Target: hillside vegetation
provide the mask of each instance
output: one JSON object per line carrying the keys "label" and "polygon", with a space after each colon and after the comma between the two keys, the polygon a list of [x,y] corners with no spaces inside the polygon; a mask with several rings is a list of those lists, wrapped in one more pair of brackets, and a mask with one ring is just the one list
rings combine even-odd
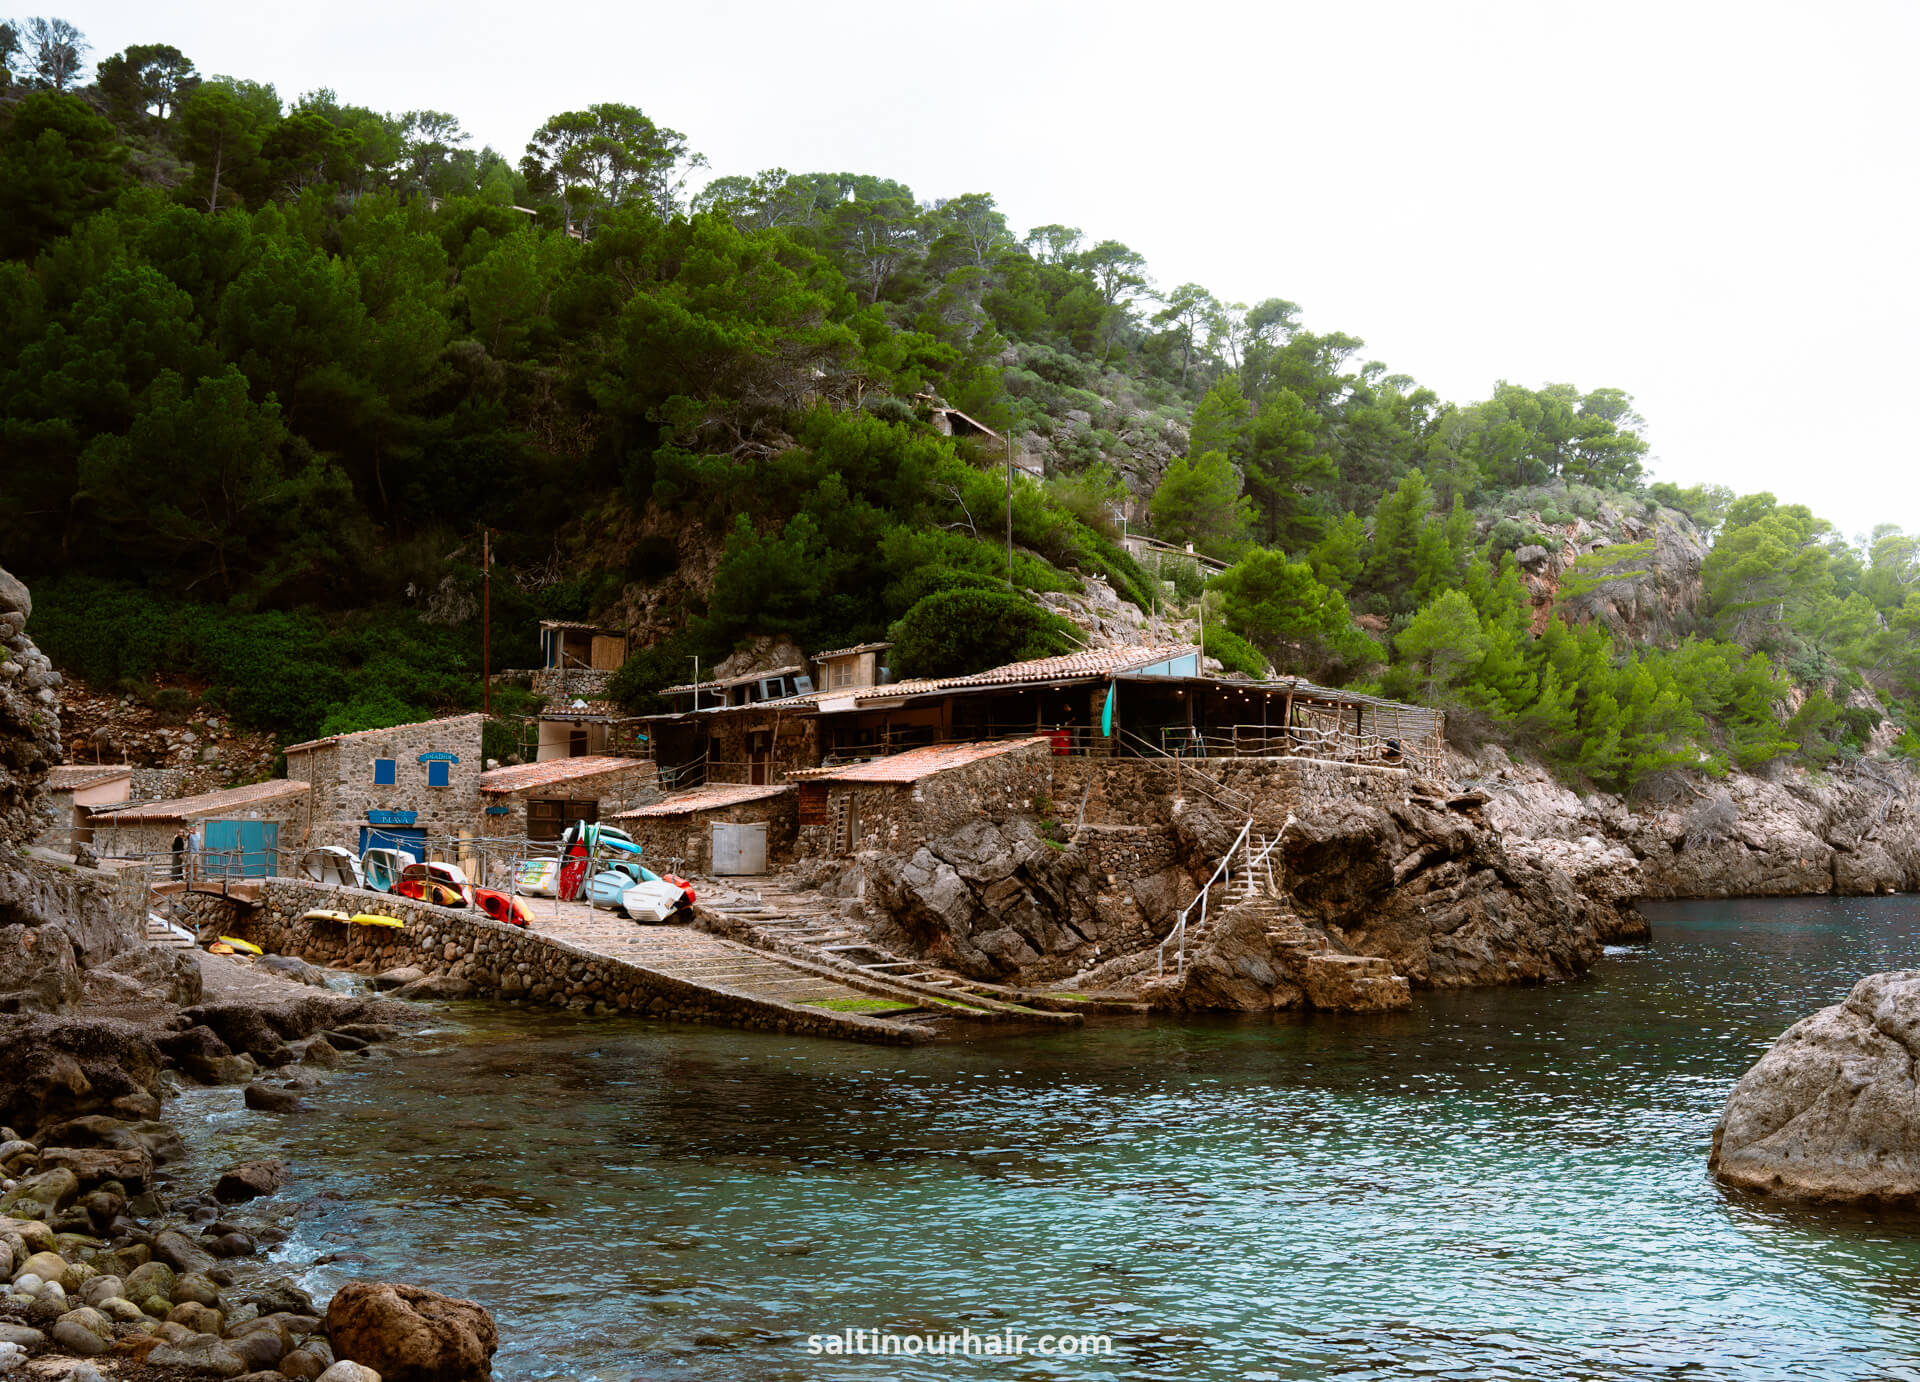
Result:
{"label": "hillside vegetation", "polygon": [[[1225,303],[1196,283],[1160,287],[1127,245],[1063,225],[1013,229],[985,191],[928,201],[882,176],[780,171],[708,179],[689,138],[620,103],[555,114],[515,159],[472,145],[453,114],[372,112],[323,89],[286,102],[269,84],[202,73],[171,46],[139,45],[89,66],[83,34],[43,23],[27,36],[0,29],[0,466],[0,559],[36,587],[35,636],[65,665],[128,691],[187,676],[243,722],[295,737],[478,704],[480,533],[493,534],[494,665],[528,665],[535,617],[634,617],[653,640],[620,678],[631,702],[757,636],[783,633],[814,649],[892,635],[903,672],[960,670],[1072,646],[1077,634],[1033,598],[1098,579],[1142,609],[1207,600],[1210,653],[1242,671],[1278,669],[1449,705],[1458,731],[1534,748],[1570,778],[1624,790],[1704,773],[1919,747],[1905,729],[1920,682],[1915,541],[1891,526],[1851,543],[1804,508],[1706,487],[1646,485],[1641,421],[1621,389],[1499,383],[1485,400],[1453,404],[1366,356],[1360,339],[1305,329],[1292,302]],[[1656,547],[1712,539],[1681,601],[1653,626],[1596,617],[1669,571]],[[1232,563],[1202,594],[1189,567],[1144,572],[1115,541],[1129,509],[1137,526]],[[1004,442],[939,435],[935,409],[951,407],[998,431],[1046,473],[1013,483],[1010,563]]]}

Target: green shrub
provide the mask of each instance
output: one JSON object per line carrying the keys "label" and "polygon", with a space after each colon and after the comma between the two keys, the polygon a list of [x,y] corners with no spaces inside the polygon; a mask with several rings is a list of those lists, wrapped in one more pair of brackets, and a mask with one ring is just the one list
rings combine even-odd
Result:
{"label": "green shrub", "polygon": [[1266,661],[1250,643],[1230,630],[1211,625],[1206,631],[1204,649],[1205,655],[1219,661],[1226,672],[1242,672],[1254,678],[1265,678],[1269,672]]}
{"label": "green shrub", "polygon": [[1009,591],[965,588],[935,592],[918,601],[893,628],[891,665],[897,678],[961,675],[1008,663],[1073,651],[1082,642],[1076,627],[1020,595]]}

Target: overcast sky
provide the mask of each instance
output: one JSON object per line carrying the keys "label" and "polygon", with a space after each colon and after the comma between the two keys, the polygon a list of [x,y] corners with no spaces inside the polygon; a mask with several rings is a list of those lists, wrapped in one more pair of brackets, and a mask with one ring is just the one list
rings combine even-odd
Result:
{"label": "overcast sky", "polygon": [[56,10],[86,30],[97,59],[134,42],[173,42],[208,72],[272,82],[287,100],[320,85],[375,109],[441,108],[514,160],[547,115],[611,99],[685,133],[719,175],[783,168],[866,172],[906,181],[923,200],[990,191],[1018,230],[1059,221],[1140,249],[1162,288],[1197,280],[1228,301],[1280,296],[1301,304],[1309,328],[1361,336],[1373,357],[1461,402],[1484,397],[1496,380],[1626,388],[1648,421],[1655,477],[1775,491],[1856,533],[1885,520],[1920,528],[1911,396],[1920,367],[1916,217],[1916,4],[1713,3],[1336,4],[973,3],[963,6],[730,2],[428,5],[399,0],[290,6],[208,0],[173,7],[103,0]]}

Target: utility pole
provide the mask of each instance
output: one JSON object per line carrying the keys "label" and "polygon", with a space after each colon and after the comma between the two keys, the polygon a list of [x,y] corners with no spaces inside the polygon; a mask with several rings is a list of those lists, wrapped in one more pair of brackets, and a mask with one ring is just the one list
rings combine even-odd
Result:
{"label": "utility pole", "polygon": [[699,710],[698,696],[699,677],[699,655],[691,655],[693,666],[693,709]]}
{"label": "utility pole", "polygon": [[1013,585],[1013,557],[1012,548],[1013,526],[1012,504],[1013,494],[1013,460],[1011,446],[1011,431],[1010,426],[1003,438],[1006,454],[1007,479],[1006,496],[1006,536],[1007,558],[1007,581],[1010,587]]}
{"label": "utility pole", "polygon": [[490,716],[490,530],[483,527],[483,715]]}

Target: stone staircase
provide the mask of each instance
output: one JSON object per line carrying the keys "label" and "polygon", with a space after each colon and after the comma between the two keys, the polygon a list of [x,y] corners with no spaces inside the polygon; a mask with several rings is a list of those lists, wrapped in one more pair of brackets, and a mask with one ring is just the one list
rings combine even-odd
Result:
{"label": "stone staircase", "polygon": [[153,912],[148,912],[145,921],[144,936],[147,943],[167,948],[196,949],[196,940],[191,929],[170,921]]}
{"label": "stone staircase", "polygon": [[1128,995],[1051,993],[984,982],[924,960],[901,956],[870,939],[825,898],[767,883],[749,897],[715,900],[711,907],[737,928],[744,943],[808,961],[825,969],[890,991],[932,1000],[974,1020],[1028,1019],[1052,1023],[1087,1012],[1142,1011],[1142,1005]]}

